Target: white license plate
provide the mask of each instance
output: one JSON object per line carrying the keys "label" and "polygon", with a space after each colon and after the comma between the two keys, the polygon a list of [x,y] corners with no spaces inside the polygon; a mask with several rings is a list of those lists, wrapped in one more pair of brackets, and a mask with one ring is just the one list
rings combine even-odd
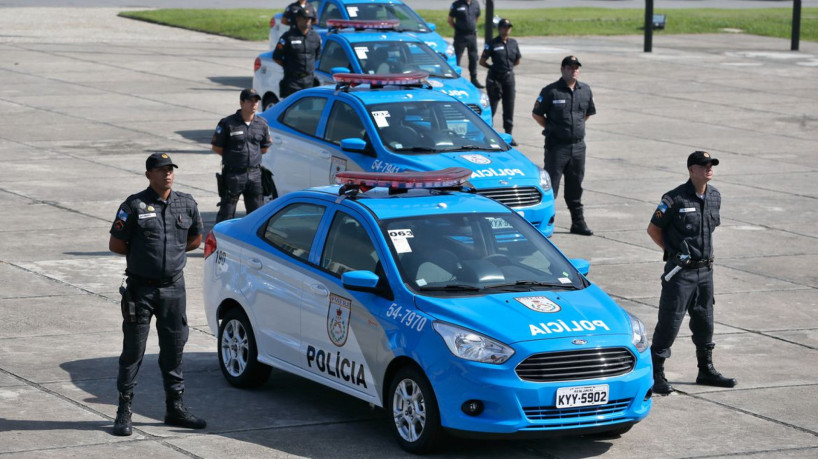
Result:
{"label": "white license plate", "polygon": [[556,396],[556,408],[566,408],[586,406],[601,405],[608,403],[609,388],[608,384],[600,385],[558,388]]}

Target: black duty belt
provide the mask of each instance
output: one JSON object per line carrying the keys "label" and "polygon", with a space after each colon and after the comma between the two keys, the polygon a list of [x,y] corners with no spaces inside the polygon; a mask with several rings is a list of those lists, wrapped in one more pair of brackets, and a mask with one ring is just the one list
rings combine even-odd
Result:
{"label": "black duty belt", "polygon": [[128,281],[129,285],[145,286],[152,287],[164,287],[172,285],[183,277],[183,271],[181,271],[173,276],[154,279],[150,278],[146,278],[127,273]]}
{"label": "black duty belt", "polygon": [[692,260],[686,268],[693,269],[697,269],[706,267],[711,268],[713,264],[713,257],[708,259]]}
{"label": "black duty belt", "polygon": [[245,168],[225,168],[224,167],[223,172],[232,173],[248,173],[253,171],[259,169],[260,166],[256,165],[258,166],[253,166]]}

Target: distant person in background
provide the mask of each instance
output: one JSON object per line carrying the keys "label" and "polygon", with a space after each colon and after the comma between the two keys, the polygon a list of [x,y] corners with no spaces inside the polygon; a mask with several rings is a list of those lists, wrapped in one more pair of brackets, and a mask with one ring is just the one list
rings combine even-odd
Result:
{"label": "distant person in background", "polygon": [[309,10],[312,12],[313,16],[317,18],[317,13],[312,5],[306,0],[298,1],[292,3],[286,7],[283,13],[281,23],[284,25],[288,25],[293,28],[296,24],[296,16],[298,13],[299,9]]}
{"label": "distant person in background", "polygon": [[296,19],[295,26],[281,36],[273,53],[273,60],[284,68],[284,74],[279,89],[279,97],[282,99],[299,90],[314,87],[314,77],[315,63],[320,54],[321,48],[321,38],[311,27],[316,17],[313,9],[306,9],[300,8],[293,13]]}
{"label": "distant person in background", "polygon": [[478,49],[477,51],[477,21],[481,13],[480,6],[478,0],[458,0],[451,4],[448,19],[448,23],[454,30],[454,46],[457,65],[459,66],[464,49],[468,49],[469,69],[471,81],[474,86],[481,89],[485,87],[479,81],[477,77]]}
{"label": "distant person in background", "polygon": [[[479,63],[482,66],[489,69],[486,81],[486,87],[492,111],[492,117],[496,114],[499,101],[502,100],[503,114],[503,128],[506,133],[511,134],[513,127],[513,116],[516,93],[516,86],[514,72],[514,67],[520,64],[521,56],[520,50],[516,40],[509,37],[512,25],[509,19],[501,19],[498,24],[499,35],[486,44]],[[512,141],[511,146],[517,146],[516,142]],[[491,59],[491,66],[486,62]]]}

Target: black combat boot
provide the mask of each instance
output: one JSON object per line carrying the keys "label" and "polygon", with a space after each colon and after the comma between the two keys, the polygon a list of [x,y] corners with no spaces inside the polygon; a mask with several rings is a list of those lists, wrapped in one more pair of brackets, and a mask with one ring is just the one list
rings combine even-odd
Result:
{"label": "black combat boot", "polygon": [[484,89],[486,87],[482,84],[481,84],[477,78],[478,77],[473,77],[471,78],[471,82],[476,88],[480,89]]}
{"label": "black combat boot", "polygon": [[696,353],[699,371],[696,381],[697,384],[721,387],[733,387],[737,385],[737,380],[733,378],[727,378],[721,375],[714,367],[712,361],[712,350],[715,345],[711,345],[701,348],[697,348]]}
{"label": "black combat boot", "polygon": [[653,366],[653,376],[654,380],[653,389],[654,394],[661,395],[668,395],[675,390],[668,382],[664,374],[664,363],[665,359],[654,354],[651,354]]}
{"label": "black combat boot", "polygon": [[592,230],[588,227],[584,219],[583,212],[583,208],[577,209],[571,209],[570,211],[572,220],[572,224],[570,228],[570,233],[587,236],[590,236],[594,234]]}
{"label": "black combat boot", "polygon": [[186,408],[183,402],[182,397],[184,391],[173,391],[166,394],[166,413],[164,421],[166,425],[195,429],[201,429],[206,427],[206,421],[191,414]]}
{"label": "black combat boot", "polygon": [[132,411],[131,407],[133,398],[133,392],[123,392],[119,394],[119,404],[113,430],[113,434],[117,436],[128,436],[132,435],[132,425],[131,421]]}

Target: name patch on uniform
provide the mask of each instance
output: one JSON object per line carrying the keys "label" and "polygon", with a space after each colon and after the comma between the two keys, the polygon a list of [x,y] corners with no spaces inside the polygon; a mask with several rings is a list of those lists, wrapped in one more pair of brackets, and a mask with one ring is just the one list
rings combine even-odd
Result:
{"label": "name patch on uniform", "polygon": [[698,210],[695,208],[682,208],[677,212],[682,213],[686,213],[695,212]]}
{"label": "name patch on uniform", "polygon": [[563,99],[558,99],[560,100],[553,100],[553,104],[564,104],[567,102]]}
{"label": "name patch on uniform", "polygon": [[467,8],[464,6],[462,7],[457,8],[458,11],[465,11]]}
{"label": "name patch on uniform", "polygon": [[303,42],[300,40],[293,40],[292,39],[291,44],[300,44]]}
{"label": "name patch on uniform", "polygon": [[244,134],[244,131],[233,131],[235,132],[231,132],[230,135],[231,136],[241,135]]}
{"label": "name patch on uniform", "polygon": [[495,47],[494,49],[495,51],[499,51],[505,49],[505,47],[503,46],[498,46],[500,47]]}
{"label": "name patch on uniform", "polygon": [[139,214],[139,219],[154,218],[156,217],[156,213],[154,212],[150,213],[147,213]]}

